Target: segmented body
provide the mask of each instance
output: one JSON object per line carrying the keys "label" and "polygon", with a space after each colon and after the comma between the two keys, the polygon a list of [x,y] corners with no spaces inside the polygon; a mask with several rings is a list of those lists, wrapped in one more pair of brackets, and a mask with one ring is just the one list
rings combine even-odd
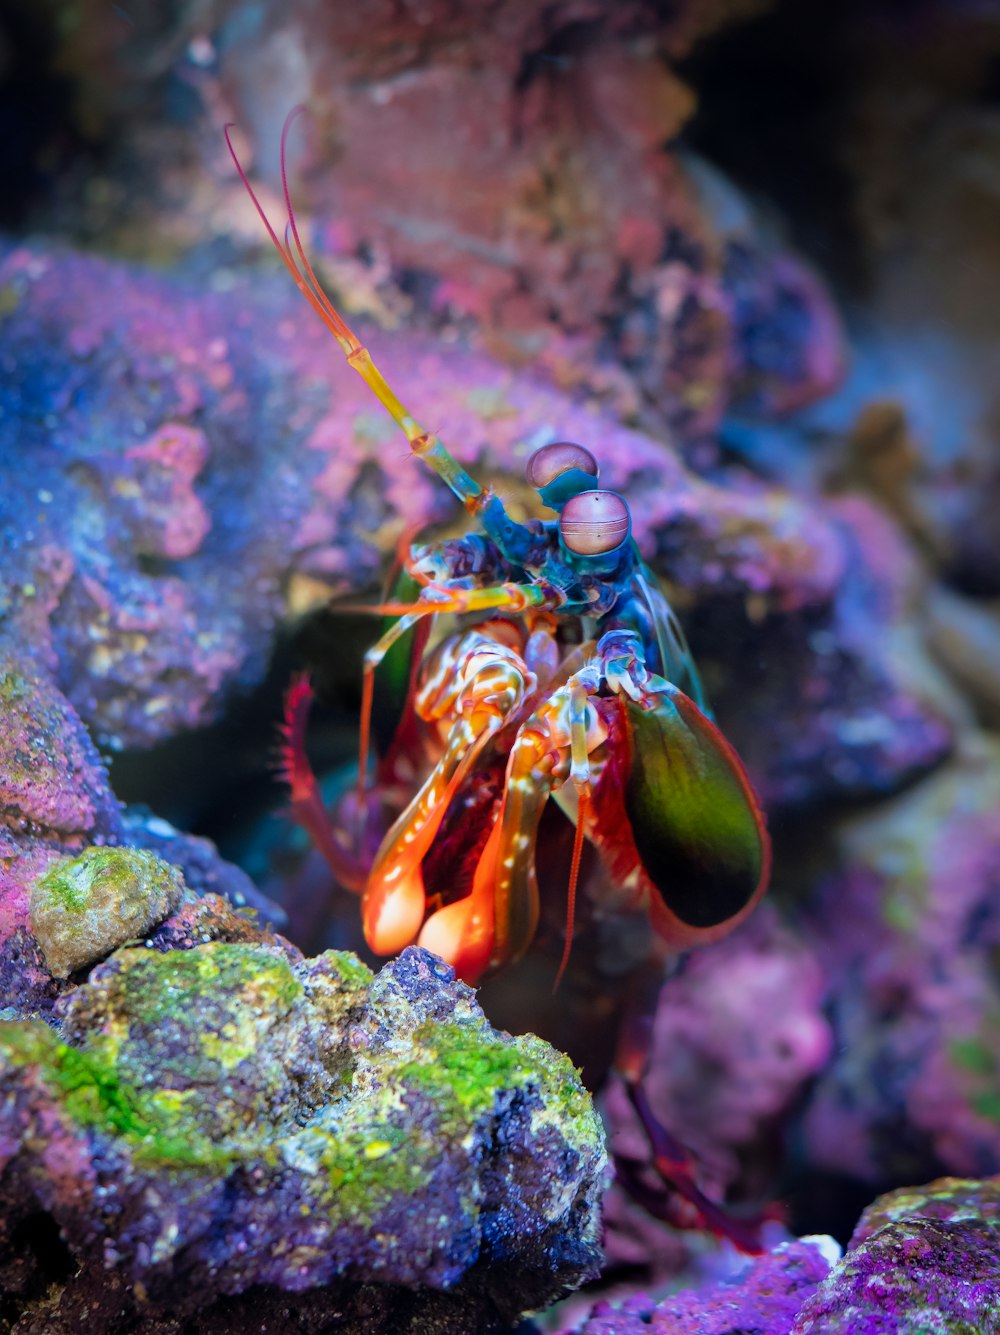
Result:
{"label": "segmented body", "polygon": [[[341,824],[363,826],[370,808],[368,740],[379,672],[388,655],[412,654],[376,766],[376,789],[415,774],[414,788],[368,866],[341,831],[332,833],[301,743],[309,692],[299,684],[289,698],[286,764],[296,814],[312,833],[341,882],[361,891],[365,936],[374,951],[388,955],[416,941],[445,957],[468,982],[524,955],[540,918],[535,856],[541,814],[553,793],[576,823],[568,885],[570,923],[583,842],[588,837],[665,944],[678,949],[714,939],[743,919],[766,889],[771,849],[763,817],[744,767],[713,721],[679,623],[632,540],[628,505],[622,497],[598,487],[598,464],[587,449],[561,441],[542,447],[529,460],[527,478],[555,519],[517,522],[402,405],[320,286],[302,247],[285,181],[284,160],[290,117],[282,134],[282,174],[288,218],[284,242],[275,233],[233,151],[239,173],[294,282],[421,459],[447,483],[477,527],[466,537],[413,546],[403,557],[405,596],[368,609],[393,619],[365,657],[359,786],[353,810]],[[651,1114],[642,1091],[645,1028],[639,1023],[628,1028],[617,1062],[650,1140],[657,1169],[714,1227],[753,1247],[697,1190],[688,1161]],[[454,856],[451,887],[425,885],[425,871],[444,828]],[[430,650],[427,623],[457,619]],[[475,812],[464,831],[455,811]]]}

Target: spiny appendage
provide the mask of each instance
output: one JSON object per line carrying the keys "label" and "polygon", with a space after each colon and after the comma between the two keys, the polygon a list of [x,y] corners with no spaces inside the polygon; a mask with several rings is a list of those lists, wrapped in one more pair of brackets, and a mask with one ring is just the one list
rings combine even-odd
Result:
{"label": "spiny appendage", "polygon": [[276,767],[280,779],[289,787],[293,803],[304,801],[319,789],[305,750],[305,735],[314,692],[307,673],[301,673],[292,680],[285,694],[283,719],[279,725],[279,744]]}
{"label": "spiny appendage", "polygon": [[314,693],[307,674],[302,674],[294,678],[285,696],[283,719],[279,726],[280,739],[277,760],[277,772],[290,789],[291,811],[294,818],[307,832],[315,846],[323,855],[338,882],[348,889],[359,893],[363,882],[363,874],[351,854],[337,843],[315,774],[306,755],[305,738],[309,713]]}

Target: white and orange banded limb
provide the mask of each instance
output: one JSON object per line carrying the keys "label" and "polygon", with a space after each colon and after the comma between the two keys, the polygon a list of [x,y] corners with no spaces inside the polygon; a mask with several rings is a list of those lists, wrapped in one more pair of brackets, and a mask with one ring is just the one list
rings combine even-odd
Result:
{"label": "white and orange banded limb", "polygon": [[422,682],[414,706],[424,719],[450,723],[445,751],[423,785],[385,837],[368,878],[362,902],[362,912],[366,941],[379,954],[393,954],[417,940],[426,911],[426,898],[421,865],[455,793],[484,748],[534,688],[537,681],[516,647],[477,627],[453,641],[432,659],[433,669]]}
{"label": "white and orange banded limb", "polygon": [[[475,982],[486,969],[519,959],[526,951],[537,929],[539,906],[535,861],[538,827],[544,807],[553,791],[572,777],[574,751],[582,752],[589,772],[590,759],[606,741],[607,733],[599,714],[588,698],[599,687],[600,673],[593,661],[548,696],[519,730],[508,759],[502,804],[478,863],[469,895],[431,914],[419,936],[419,944],[445,957],[466,981]],[[575,891],[576,866],[570,884]]]}

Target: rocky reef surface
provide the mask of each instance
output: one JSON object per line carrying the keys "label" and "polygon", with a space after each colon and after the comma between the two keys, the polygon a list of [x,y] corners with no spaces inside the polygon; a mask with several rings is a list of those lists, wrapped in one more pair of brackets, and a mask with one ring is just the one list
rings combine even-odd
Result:
{"label": "rocky reef surface", "polygon": [[[434,956],[411,949],[374,976],[352,956],[330,952],[308,961],[281,939],[225,940],[226,909],[195,901],[197,935],[180,945],[181,923],[170,917],[142,946],[121,948],[58,1002],[56,1030],[38,1020],[0,1023],[0,1247],[4,1256],[2,1312],[18,1332],[71,1332],[82,1306],[98,1308],[87,1324],[102,1331],[217,1329],[241,1306],[231,1298],[255,1290],[254,1305],[270,1320],[295,1307],[294,1294],[320,1289],[323,1328],[350,1330],[365,1305],[393,1307],[392,1290],[431,1292],[419,1330],[501,1330],[523,1310],[543,1305],[597,1269],[599,1203],[605,1160],[600,1122],[570,1063],[535,1037],[513,1039],[490,1030],[471,992]],[[48,1290],[52,1261],[35,1253],[55,1228],[72,1278],[56,1294]],[[400,1292],[399,1310],[418,1306]]]}
{"label": "rocky reef surface", "polygon": [[724,1282],[662,1300],[638,1294],[619,1304],[601,1300],[582,1324],[573,1327],[572,1335],[719,1335],[901,1335],[966,1335],[988,1335],[1000,1329],[1000,1220],[997,1209],[1000,1177],[982,1181],[948,1178],[883,1195],[865,1210],[842,1258],[832,1238],[808,1238],[779,1245]]}
{"label": "rocky reef surface", "polygon": [[[243,910],[253,904],[280,927],[282,909],[187,825],[243,803],[240,779],[269,741],[220,748],[197,729],[234,718],[286,635],[336,594],[371,590],[403,534],[456,522],[455,502],[415,461],[277,266],[226,156],[220,126],[235,119],[237,148],[277,220],[279,126],[306,92],[313,114],[293,136],[293,184],[311,254],[403,401],[519,513],[531,504],[522,469],[534,447],[565,436],[587,444],[631,507],[636,538],[682,617],[723,730],[744,757],[768,810],[777,855],[771,900],[730,939],[669,969],[653,1026],[648,1096],[658,1116],[696,1153],[701,1184],[739,1215],[779,1200],[792,1232],[851,1238],[847,1252],[769,1224],[767,1253],[744,1265],[656,1220],[618,1181],[604,1199],[605,1282],[633,1296],[579,1306],[566,1329],[827,1335],[999,1330],[996,1174],[1000,1168],[998,627],[995,67],[1000,29],[979,4],[845,7],[806,40],[789,3],[559,0],[551,5],[427,3],[133,8],[73,0],[61,21],[0,17],[0,104],[33,52],[52,78],[27,131],[22,213],[4,196],[0,278],[0,1318],[22,1335],[89,1329],[132,1335],[346,1330],[499,1332],[594,1271],[603,1150],[589,1104],[565,1061],[539,1042],[491,1032],[469,993],[413,953],[374,976],[338,952],[358,913],[287,840],[265,874],[312,959]],[[584,882],[575,951],[559,995],[548,996],[561,941],[564,882],[546,877],[542,949],[483,991],[489,1017],[554,1037],[601,1082],[632,968],[649,950],[638,916],[602,920],[597,872]],[[168,744],[182,746],[180,827],[115,797],[102,752],[154,785]],[[641,1185],[654,1182],[630,1105],[612,1079],[600,1097],[612,1144]],[[830,274],[847,313],[769,215],[705,156],[776,198]],[[332,699],[356,700],[357,659],[339,622],[331,655],[310,654]],[[962,1175],[883,1197],[853,1224],[874,1194],[944,1174]]]}

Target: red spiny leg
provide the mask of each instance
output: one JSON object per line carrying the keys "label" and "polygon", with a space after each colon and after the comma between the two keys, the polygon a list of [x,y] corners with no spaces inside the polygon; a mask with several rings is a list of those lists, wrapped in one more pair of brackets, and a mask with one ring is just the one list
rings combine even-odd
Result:
{"label": "red spiny leg", "polygon": [[302,673],[293,680],[285,696],[283,721],[279,726],[281,740],[278,765],[279,774],[290,790],[292,816],[307,832],[318,850],[322,853],[338,882],[358,894],[363,888],[365,873],[348,850],[337,841],[333,825],[325,807],[319,785],[306,754],[305,733],[314,692],[307,675]]}
{"label": "red spiny leg", "polygon": [[659,1191],[642,1175],[645,1164],[618,1158],[615,1165],[618,1178],[627,1192],[652,1216],[678,1228],[703,1228],[732,1242],[740,1251],[756,1255],[764,1249],[760,1236],[762,1217],[747,1221],[734,1218],[703,1193],[696,1182],[696,1164],[690,1152],[662,1125],[650,1105],[644,1087],[655,1012],[662,975],[659,967],[647,966],[634,984],[624,1017],[614,1064],[651,1150],[651,1165],[662,1185]]}

